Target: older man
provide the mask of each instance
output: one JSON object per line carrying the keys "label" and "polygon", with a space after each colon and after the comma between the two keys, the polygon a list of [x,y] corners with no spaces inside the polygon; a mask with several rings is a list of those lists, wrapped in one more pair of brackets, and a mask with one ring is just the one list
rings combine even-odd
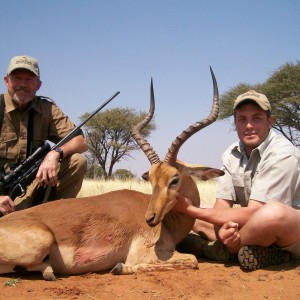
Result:
{"label": "older man", "polygon": [[[74,129],[75,125],[61,110],[54,101],[49,98],[41,96],[35,96],[42,84],[40,77],[40,71],[37,60],[32,57],[24,55],[25,56],[16,56],[12,58],[8,67],[7,73],[4,78],[4,82],[7,87],[7,93],[1,94],[0,103],[0,123],[1,127],[0,140],[0,163],[2,176],[6,174],[23,161],[37,149],[43,141],[48,140],[54,143],[58,142]],[[42,201],[41,191],[46,186],[51,186],[52,190],[48,200],[53,200],[65,198],[75,197],[80,190],[84,175],[86,171],[86,159],[80,154],[87,150],[87,143],[83,135],[79,134],[71,139],[60,147],[48,153],[40,166],[36,176],[36,180],[28,187],[26,194],[16,198],[14,203],[8,195],[0,195],[0,212],[4,215],[13,211],[29,207]]]}
{"label": "older man", "polygon": [[[217,198],[213,208],[209,209],[202,209],[191,206],[188,199],[179,199],[174,209],[197,219],[195,223],[194,231],[209,238],[210,242],[194,236],[190,236],[177,247],[194,253],[218,260],[226,261],[237,254],[240,263],[245,269],[252,270],[289,261],[290,253],[293,258],[300,259],[300,214],[298,210],[300,206],[300,150],[281,135],[275,133],[272,129],[271,106],[266,96],[255,91],[251,90],[237,97],[233,105],[236,130],[240,141],[231,145],[223,155],[223,169],[226,174],[218,179],[217,190]],[[233,208],[234,203],[241,206]]]}

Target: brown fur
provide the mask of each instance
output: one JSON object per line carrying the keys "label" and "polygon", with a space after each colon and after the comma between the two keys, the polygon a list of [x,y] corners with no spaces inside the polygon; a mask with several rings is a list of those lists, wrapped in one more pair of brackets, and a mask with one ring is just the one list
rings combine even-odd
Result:
{"label": "brown fur", "polygon": [[[0,219],[0,274],[14,271],[15,267],[24,267],[29,271],[41,271],[45,280],[55,280],[54,273],[67,274],[79,274],[89,272],[103,271],[111,269],[113,274],[126,274],[139,271],[166,270],[182,268],[198,268],[197,259],[191,254],[181,254],[174,251],[176,244],[182,240],[189,232],[193,226],[194,220],[170,210],[175,204],[177,192],[192,199],[194,204],[198,206],[200,201],[196,185],[186,171],[185,167],[178,164],[177,168],[162,163],[153,165],[149,173],[149,178],[153,187],[153,196],[130,190],[120,190],[96,196],[55,201],[10,214]],[[177,184],[169,185],[176,176],[180,176]],[[155,215],[152,221],[148,219]],[[146,219],[151,226],[147,226]]]}

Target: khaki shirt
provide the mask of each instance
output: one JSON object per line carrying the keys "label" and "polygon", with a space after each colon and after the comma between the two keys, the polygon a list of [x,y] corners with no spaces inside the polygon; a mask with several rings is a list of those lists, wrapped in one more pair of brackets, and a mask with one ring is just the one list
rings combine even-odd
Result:
{"label": "khaki shirt", "polygon": [[261,202],[278,201],[294,207],[300,210],[300,149],[291,144],[287,139],[271,130],[265,141],[255,149],[253,150],[249,159],[247,157],[242,143],[234,143],[223,153],[223,168],[225,175],[217,179],[217,198],[229,200],[242,206],[247,206],[249,199],[256,200]]}
{"label": "khaki shirt", "polygon": [[[5,111],[3,119],[3,123],[0,135],[0,165],[5,166],[5,171],[9,171],[11,163],[18,163],[26,159],[27,145],[28,123],[29,109],[22,111],[16,108],[9,94],[7,92],[4,96],[5,102]],[[41,145],[43,141],[48,140],[56,144],[64,137],[74,129],[75,125],[70,120],[51,99],[35,96],[30,107],[34,108],[33,131],[33,150],[37,149]]]}

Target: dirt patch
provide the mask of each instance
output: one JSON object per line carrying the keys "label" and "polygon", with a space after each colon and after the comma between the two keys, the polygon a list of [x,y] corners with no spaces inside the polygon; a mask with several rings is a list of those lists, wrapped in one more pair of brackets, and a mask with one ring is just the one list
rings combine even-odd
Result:
{"label": "dirt patch", "polygon": [[27,300],[63,300],[68,299],[77,300],[123,299],[121,300],[133,299],[137,300],[142,299],[223,299],[300,299],[300,269],[299,264],[291,263],[252,272],[245,272],[236,264],[223,265],[208,261],[200,261],[198,270],[180,270],[176,271],[141,273],[130,275],[117,276],[107,273],[92,273],[75,276],[57,276],[58,280],[53,282],[44,281],[38,273],[22,276],[11,274],[0,277],[0,299]]}

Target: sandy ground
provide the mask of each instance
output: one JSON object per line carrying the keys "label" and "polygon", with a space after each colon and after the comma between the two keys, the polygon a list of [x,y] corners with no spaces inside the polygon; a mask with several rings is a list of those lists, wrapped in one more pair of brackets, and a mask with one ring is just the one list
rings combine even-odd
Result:
{"label": "sandy ground", "polygon": [[180,270],[174,271],[141,273],[130,275],[117,276],[109,273],[92,273],[75,276],[57,276],[57,281],[51,282],[44,281],[40,274],[36,273],[24,276],[19,276],[15,274],[8,274],[0,277],[0,299],[26,300],[73,299],[125,299],[207,299],[300,299],[300,266],[294,262],[251,272],[245,272],[236,264],[225,265],[209,261],[199,261],[198,270]]}

